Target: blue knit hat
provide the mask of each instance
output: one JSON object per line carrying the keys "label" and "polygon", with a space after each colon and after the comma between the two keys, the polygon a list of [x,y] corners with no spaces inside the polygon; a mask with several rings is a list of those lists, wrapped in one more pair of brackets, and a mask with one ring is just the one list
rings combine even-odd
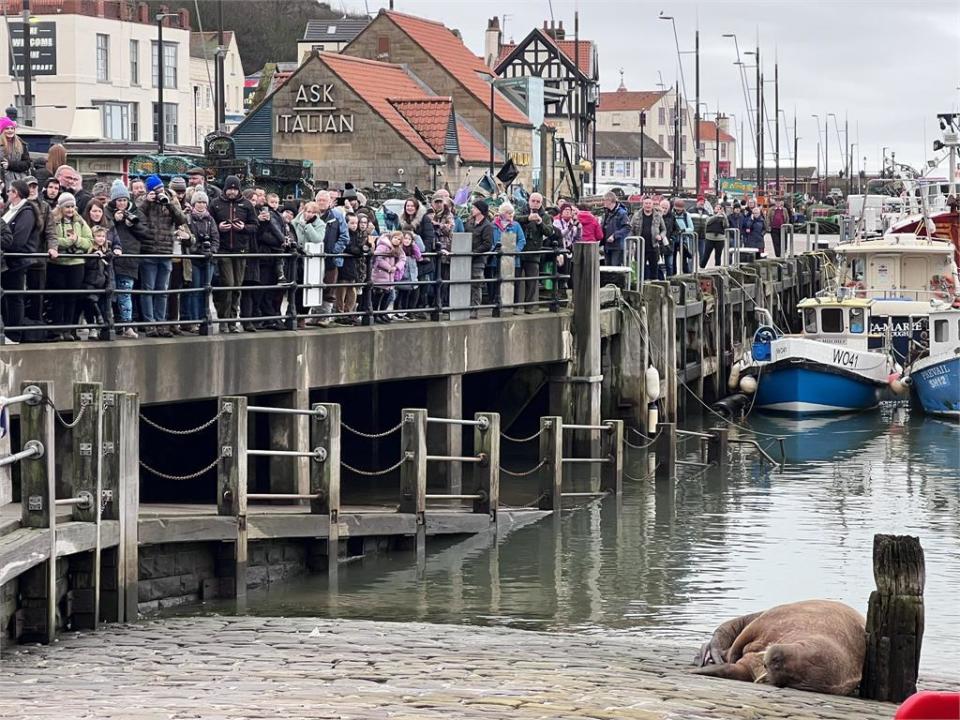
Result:
{"label": "blue knit hat", "polygon": [[110,194],[110,200],[114,201],[120,198],[124,198],[129,199],[130,195],[128,190],[124,184],[120,179],[115,179],[111,185]]}
{"label": "blue knit hat", "polygon": [[152,174],[146,178],[145,184],[147,192],[153,192],[163,187],[163,182],[161,178],[156,174]]}

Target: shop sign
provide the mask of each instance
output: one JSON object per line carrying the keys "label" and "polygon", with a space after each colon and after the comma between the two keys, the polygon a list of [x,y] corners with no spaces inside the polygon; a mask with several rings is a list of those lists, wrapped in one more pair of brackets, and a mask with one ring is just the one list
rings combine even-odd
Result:
{"label": "shop sign", "polygon": [[334,97],[334,86],[330,84],[301,84],[297,90],[293,111],[278,113],[276,117],[276,132],[287,134],[344,133],[354,131],[354,115],[339,112]]}
{"label": "shop sign", "polygon": [[729,195],[750,195],[755,193],[756,189],[756,183],[735,179],[737,178],[721,178],[720,185],[720,192]]}
{"label": "shop sign", "polygon": [[[56,22],[37,22],[29,24],[30,46],[30,67],[33,76],[51,76],[57,74],[57,41]],[[11,52],[13,56],[13,67],[17,77],[23,77],[24,71],[24,50],[23,23],[11,23],[9,25]]]}

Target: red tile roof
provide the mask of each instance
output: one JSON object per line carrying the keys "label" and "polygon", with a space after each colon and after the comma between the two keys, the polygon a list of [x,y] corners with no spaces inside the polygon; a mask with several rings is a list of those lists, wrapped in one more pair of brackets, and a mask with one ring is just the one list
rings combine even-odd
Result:
{"label": "red tile roof", "polygon": [[[493,77],[489,68],[463,44],[462,40],[442,23],[393,11],[381,10],[380,14],[387,17],[415,42],[466,89],[486,107],[490,108],[490,81]],[[530,120],[503,95],[497,91],[494,106],[495,113],[502,122],[530,126]]]}
{"label": "red tile roof", "polygon": [[614,92],[600,92],[599,111],[647,111],[668,92],[666,91],[629,91],[621,89]]}
{"label": "red tile roof", "polygon": [[[461,159],[466,163],[489,163],[490,148],[486,140],[475,131],[462,119],[457,118],[457,128],[459,148]],[[499,151],[495,151],[494,163],[503,161],[503,154]]]}
{"label": "red tile roof", "polygon": [[[594,50],[592,41],[584,40],[579,41],[580,49],[579,59],[576,55],[576,49],[577,41],[570,40],[554,41],[552,37],[542,31],[538,31],[550,42],[556,46],[562,54],[566,56],[572,64],[578,59],[580,71],[588,78],[593,77],[593,69],[592,64]],[[518,44],[506,44],[501,47],[499,55],[495,63],[495,67],[499,67],[502,62],[517,48]]]}
{"label": "red tile roof", "polygon": [[441,152],[436,151],[389,99],[394,97],[431,103],[438,98],[424,94],[423,89],[401,66],[334,53],[320,53],[319,58],[418,151],[429,159],[440,159]]}
{"label": "red tile roof", "polygon": [[419,97],[406,99],[389,98],[389,102],[418,133],[437,154],[443,154],[446,146],[446,135],[452,111],[452,99],[448,97]]}
{"label": "red tile roof", "polygon": [[[700,120],[700,134],[701,142],[716,142],[716,137],[717,129],[716,124],[712,121],[708,121]],[[720,132],[720,140],[723,142],[735,142],[735,138],[731,135],[721,129]]]}

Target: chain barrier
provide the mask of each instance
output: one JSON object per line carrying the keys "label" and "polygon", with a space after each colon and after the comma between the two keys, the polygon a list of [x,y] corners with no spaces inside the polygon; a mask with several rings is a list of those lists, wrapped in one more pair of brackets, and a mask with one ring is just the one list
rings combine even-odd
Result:
{"label": "chain barrier", "polygon": [[362,476],[373,477],[385,475],[399,468],[405,462],[406,458],[401,458],[397,463],[385,469],[374,471],[363,470],[351,467],[351,466],[341,460],[341,466],[354,473]]}
{"label": "chain barrier", "polygon": [[225,405],[214,417],[201,425],[194,428],[186,429],[182,430],[167,428],[158,424],[147,417],[141,412],[138,417],[149,426],[164,433],[179,436],[184,436],[196,433],[206,429],[218,421],[226,412]]}
{"label": "chain barrier", "polygon": [[632,476],[624,470],[623,473],[624,477],[632,481],[639,482],[648,480],[654,477],[656,473],[656,469],[659,468],[659,463],[651,473],[645,476],[640,477],[636,477]]}
{"label": "chain barrier", "polygon": [[506,440],[512,442],[520,444],[521,443],[525,443],[535,439],[541,436],[543,432],[543,427],[538,432],[528,437],[522,438],[515,438],[501,432],[501,437]]}
{"label": "chain barrier", "polygon": [[187,481],[195,479],[214,469],[224,456],[221,453],[213,462],[199,471],[186,475],[179,476],[167,474],[159,471],[151,467],[141,460],[139,462],[140,466],[152,474],[164,480],[177,481]]}
{"label": "chain barrier", "polygon": [[546,460],[541,460],[536,466],[526,471],[519,471],[515,472],[507,469],[502,466],[499,467],[500,472],[504,473],[510,476],[521,478],[531,475],[546,465]]}
{"label": "chain barrier", "polygon": [[624,437],[623,441],[626,446],[630,448],[638,450],[642,450],[647,448],[653,445],[657,440],[659,436],[659,431],[657,435],[652,438],[645,438],[649,441],[642,445],[637,445],[632,443]]}
{"label": "chain barrier", "polygon": [[64,420],[52,402],[48,400],[47,403],[54,410],[54,414],[58,422],[66,429],[71,429],[78,425],[85,413],[87,408],[91,403],[87,402],[81,403],[79,411],[71,423]]}
{"label": "chain barrier", "polygon": [[[646,435],[635,428],[631,426],[627,426],[627,429],[633,432],[640,437],[647,440],[655,439],[656,435],[652,438]],[[659,436],[659,430],[657,434]]]}
{"label": "chain barrier", "polygon": [[360,437],[371,439],[379,439],[387,436],[399,430],[402,426],[402,421],[395,426],[385,431],[378,433],[366,433],[353,428],[341,421],[340,427]]}

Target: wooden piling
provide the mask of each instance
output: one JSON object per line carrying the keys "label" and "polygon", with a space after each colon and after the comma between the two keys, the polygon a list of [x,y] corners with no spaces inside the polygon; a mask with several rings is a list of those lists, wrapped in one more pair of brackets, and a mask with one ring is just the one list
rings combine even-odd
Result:
{"label": "wooden piling", "polygon": [[708,450],[707,461],[716,465],[719,470],[725,470],[728,456],[729,438],[729,428],[724,426],[720,426],[712,429],[713,438],[708,443]]}
{"label": "wooden piling", "polygon": [[[601,381],[601,354],[599,246],[595,243],[575,243],[573,258],[573,317],[572,321],[574,346],[572,368],[573,424],[599,425],[601,417],[600,409]],[[575,454],[586,457],[595,456],[599,450],[599,433],[595,431],[577,431],[574,436],[573,449]]]}
{"label": "wooden piling", "polygon": [[106,505],[107,518],[119,520],[119,542],[117,550],[117,621],[134,622],[138,616],[139,590],[139,487],[140,476],[139,453],[139,397],[133,393],[114,393],[114,406],[108,406],[109,415],[105,420],[105,429],[114,444],[112,455],[105,455],[105,467],[116,468],[107,474],[108,488],[113,490],[113,502]]}
{"label": "wooden piling", "polygon": [[615,494],[619,496],[622,492],[622,484],[624,460],[623,440],[624,436],[624,424],[622,420],[608,420],[604,424],[610,427],[610,430],[604,433],[602,439],[602,456],[610,460],[601,466],[601,490]]}
{"label": "wooden piling", "polygon": [[328,575],[332,580],[336,578],[338,572],[341,452],[341,405],[331,403],[318,403],[311,406],[314,413],[311,417],[310,434],[310,450],[321,448],[327,453],[323,461],[310,460],[310,492],[318,496],[311,501],[311,511],[316,514],[325,514],[328,518],[328,532],[327,549]]}
{"label": "wooden piling", "polygon": [[98,629],[100,608],[101,542],[100,524],[102,499],[103,405],[103,392],[101,383],[74,383],[73,406],[77,415],[76,424],[71,430],[73,469],[72,477],[67,480],[71,497],[90,496],[90,505],[76,504],[72,506],[71,520],[77,522],[92,522],[95,526],[94,548],[89,563],[89,571],[73,572],[73,609],[72,626],[81,629]]}
{"label": "wooden piling", "polygon": [[487,514],[492,522],[496,523],[499,499],[500,469],[500,417],[498,413],[476,413],[474,419],[480,421],[486,419],[487,427],[474,426],[474,454],[486,456],[484,460],[476,465],[474,471],[476,475],[476,492],[484,497],[473,501],[473,512]]}
{"label": "wooden piling", "polygon": [[38,387],[46,401],[37,405],[23,404],[20,409],[21,437],[21,447],[26,448],[29,442],[36,441],[43,447],[43,456],[23,459],[20,466],[21,488],[21,523],[23,527],[48,529],[48,536],[46,570],[46,607],[45,624],[37,634],[47,643],[53,642],[56,636],[56,596],[57,574],[56,551],[55,466],[53,397],[53,383],[41,381],[28,381],[21,384],[21,394],[30,386]]}
{"label": "wooden piling", "polygon": [[539,487],[538,508],[542,510],[552,510],[556,515],[560,513],[562,505],[563,449],[563,441],[562,418],[558,416],[541,417],[539,445],[539,462],[544,463],[539,471]]}
{"label": "wooden piling", "polygon": [[401,493],[399,513],[413,513],[416,518],[416,527],[415,544],[418,566],[422,566],[425,561],[425,508],[427,457],[426,437],[427,431],[427,409],[402,409],[401,444],[400,451],[402,460],[400,477]]}
{"label": "wooden piling", "polygon": [[860,688],[860,698],[900,703],[915,692],[918,674],[924,625],[924,610],[923,593],[925,581],[925,564],[923,550],[917,537],[876,534],[874,538],[873,553],[874,575],[877,589],[870,594],[866,627],[867,642]]}
{"label": "wooden piling", "polygon": [[660,429],[657,437],[656,452],[656,459],[657,463],[655,475],[656,482],[664,482],[673,483],[676,478],[677,438],[675,423],[669,422],[660,423]]}
{"label": "wooden piling", "polygon": [[246,597],[247,545],[247,526],[246,522],[247,506],[247,448],[248,426],[247,398],[240,396],[229,396],[220,398],[221,415],[218,421],[218,447],[220,458],[218,465],[218,485],[217,496],[218,514],[232,516],[236,519],[237,531],[234,547],[234,572],[231,582],[226,583],[226,593],[242,602]]}

